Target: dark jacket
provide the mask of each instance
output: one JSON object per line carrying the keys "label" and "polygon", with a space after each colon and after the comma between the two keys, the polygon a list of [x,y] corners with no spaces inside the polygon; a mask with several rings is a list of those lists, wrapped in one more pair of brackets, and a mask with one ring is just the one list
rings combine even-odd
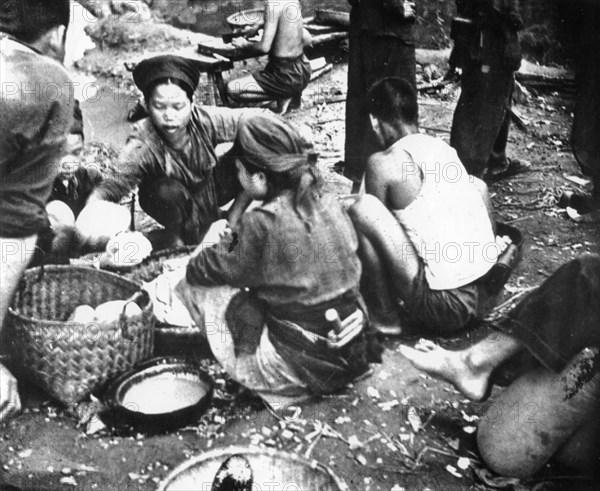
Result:
{"label": "dark jacket", "polygon": [[69,76],[63,66],[10,36],[0,33],[0,85],[1,89],[0,106],[0,215],[0,236],[20,238],[36,234],[47,225],[45,206],[52,190],[53,183],[58,172],[66,138],[72,127],[73,115],[73,102]]}

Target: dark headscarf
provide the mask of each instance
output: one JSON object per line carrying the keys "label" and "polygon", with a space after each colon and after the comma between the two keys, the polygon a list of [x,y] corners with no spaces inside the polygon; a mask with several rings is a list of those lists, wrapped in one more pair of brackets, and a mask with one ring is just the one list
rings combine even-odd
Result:
{"label": "dark headscarf", "polygon": [[236,136],[231,154],[242,162],[274,174],[287,173],[296,174],[297,178],[294,193],[293,205],[295,211],[305,225],[308,231],[312,230],[310,217],[315,211],[315,204],[320,194],[316,165],[317,154],[313,152],[313,146],[295,128],[282,118],[269,112],[260,115],[244,116],[240,119]]}
{"label": "dark headscarf", "polygon": [[44,30],[59,25],[68,26],[70,19],[70,0],[0,0],[0,31],[13,35],[18,38],[31,38],[33,33],[43,34]]}
{"label": "dark headscarf", "polygon": [[200,71],[197,65],[193,60],[178,56],[172,55],[161,55],[155,57],[149,58],[142,61],[137,65],[133,71],[133,78],[136,85],[146,97],[149,96],[149,92],[159,80],[170,79],[177,80],[186,87],[189,94],[193,94],[199,82],[200,75]]}
{"label": "dark headscarf", "polygon": [[255,115],[244,116],[240,119],[237,132],[232,151],[233,155],[242,161],[262,169],[273,172],[286,172],[315,160],[316,156],[313,152],[312,144],[302,137],[298,131],[286,121],[277,115],[267,113]]}

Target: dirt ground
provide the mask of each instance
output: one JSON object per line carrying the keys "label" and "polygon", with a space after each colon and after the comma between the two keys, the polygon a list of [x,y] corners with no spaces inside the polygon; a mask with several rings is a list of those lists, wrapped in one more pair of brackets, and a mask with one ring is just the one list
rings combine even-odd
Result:
{"label": "dirt ground", "polygon": [[[431,489],[436,490],[489,489],[502,486],[520,490],[593,489],[593,484],[550,464],[540,476],[526,482],[485,480],[485,471],[478,457],[473,432],[478,418],[494,399],[482,404],[470,403],[449,385],[435,380],[413,369],[397,350],[400,343],[415,343],[416,339],[387,340],[383,364],[373,366],[373,374],[340,393],[308,402],[286,421],[279,420],[256,399],[244,392],[231,399],[238,390],[219,373],[213,374],[220,389],[206,413],[180,431],[154,436],[142,434],[122,435],[108,430],[89,436],[74,417],[44,395],[24,388],[25,411],[0,427],[1,480],[22,489],[150,490],[178,464],[207,450],[234,445],[260,445],[284,450],[313,458],[329,466],[353,491]],[[561,192],[583,188],[568,177],[582,177],[568,145],[572,113],[572,92],[532,93],[527,102],[516,107],[527,123],[525,131],[513,126],[509,139],[509,155],[531,161],[533,171],[490,186],[499,219],[517,226],[527,238],[523,260],[508,283],[502,299],[502,310],[508,309],[528,288],[538,285],[560,265],[584,252],[599,252],[597,224],[575,223],[557,203]],[[324,78],[312,84],[304,97],[303,108],[289,115],[290,119],[310,125],[332,190],[347,193],[347,184],[329,170],[343,156],[344,102],[328,102],[345,94],[346,65],[342,63]],[[447,140],[458,92],[456,84],[436,94],[420,94],[420,122],[425,131]],[[87,142],[106,144],[124,137],[128,125],[122,117],[114,118],[115,105],[94,106],[94,137]],[[438,340],[445,346],[457,348],[486,334],[481,328],[455,338]],[[421,62],[444,58],[444,53],[420,52]],[[102,123],[104,116],[111,119],[110,129]],[[515,414],[525,422],[528,414]],[[100,83],[109,85],[109,79],[100,79]]]}

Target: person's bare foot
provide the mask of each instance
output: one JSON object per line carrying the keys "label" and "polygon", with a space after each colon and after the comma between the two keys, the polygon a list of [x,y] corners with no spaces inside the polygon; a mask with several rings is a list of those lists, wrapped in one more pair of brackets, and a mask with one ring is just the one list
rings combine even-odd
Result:
{"label": "person's bare foot", "polygon": [[476,401],[483,400],[488,394],[490,370],[486,368],[482,369],[475,367],[470,363],[467,351],[449,351],[430,341],[422,339],[412,348],[404,345],[400,345],[400,352],[417,368],[436,378],[444,380],[452,384],[463,394],[470,399]]}

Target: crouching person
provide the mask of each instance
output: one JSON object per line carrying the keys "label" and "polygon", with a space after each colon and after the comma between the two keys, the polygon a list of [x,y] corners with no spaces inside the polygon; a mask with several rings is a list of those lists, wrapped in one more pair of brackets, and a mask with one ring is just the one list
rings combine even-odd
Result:
{"label": "crouching person", "polygon": [[[311,395],[334,392],[368,371],[370,362],[380,355],[379,345],[368,329],[367,313],[359,291],[361,265],[357,255],[357,238],[351,222],[336,198],[320,190],[312,148],[293,127],[274,114],[241,118],[232,153],[236,158],[239,181],[247,194],[263,204],[240,216],[239,223],[216,244],[203,248],[189,261],[185,280],[178,285],[177,291],[197,324],[205,326],[207,338],[216,358],[237,382],[255,391],[274,407],[285,401],[295,401]],[[325,315],[329,309],[335,309],[342,320],[339,333]]]}
{"label": "crouching person", "polygon": [[600,256],[584,255],[562,266],[536,290],[523,300],[506,316],[493,325],[500,333],[494,333],[476,344],[459,351],[448,351],[429,341],[421,340],[413,349],[403,345],[400,350],[415,366],[433,376],[449,381],[466,396],[474,400],[484,399],[494,384],[509,386],[496,395],[480,420],[477,438],[480,453],[487,465],[499,474],[523,478],[532,477],[551,459],[585,474],[597,474],[600,455],[600,422],[597,415],[600,402],[600,306],[597,300],[600,294]]}
{"label": "crouching person", "polygon": [[468,175],[454,150],[443,141],[418,132],[418,109],[416,91],[408,82],[397,78],[386,78],[375,84],[367,95],[373,130],[386,150],[372,155],[368,161],[364,183],[367,194],[350,208],[350,215],[359,233],[360,243],[359,251],[365,271],[363,289],[371,315],[379,331],[385,334],[399,334],[404,330],[426,329],[446,333],[465,327],[470,321],[482,318],[490,303],[487,297],[484,278],[499,257],[491,217],[491,207],[484,183]]}

